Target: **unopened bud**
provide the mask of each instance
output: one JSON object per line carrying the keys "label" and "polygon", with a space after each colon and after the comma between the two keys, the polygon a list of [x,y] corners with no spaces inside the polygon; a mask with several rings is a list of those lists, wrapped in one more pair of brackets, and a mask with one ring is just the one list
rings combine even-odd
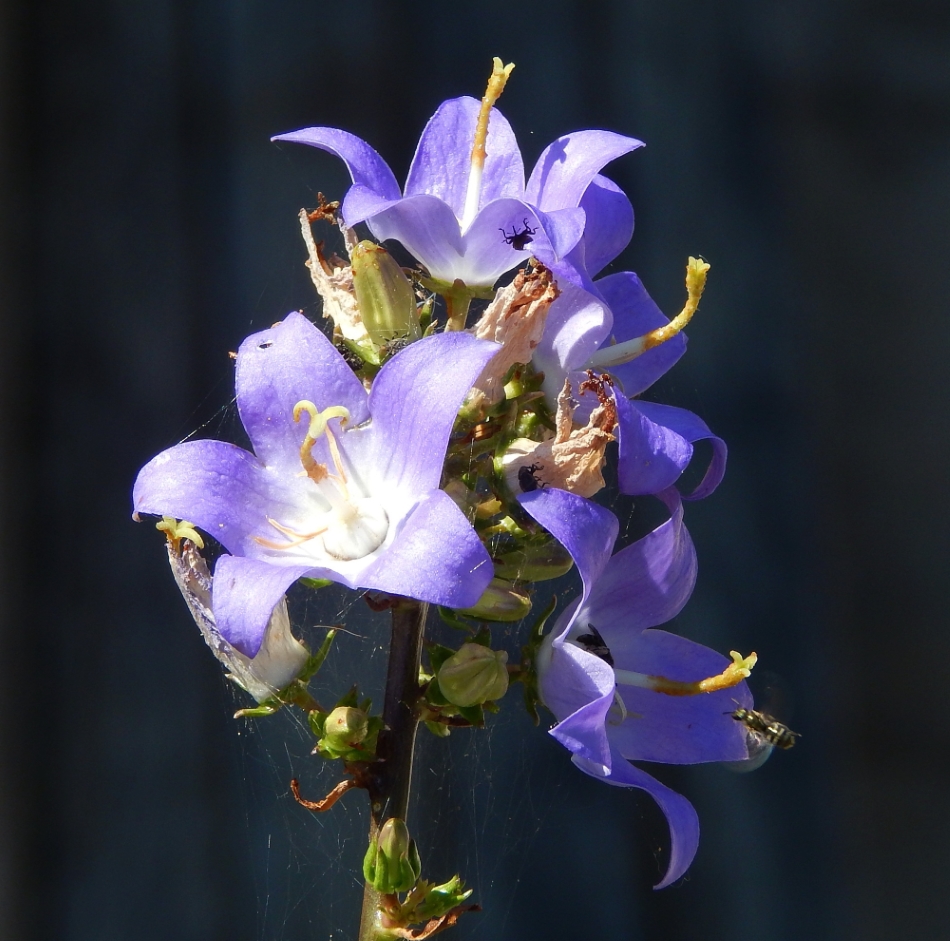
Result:
{"label": "unopened bud", "polygon": [[416,908],[414,912],[415,918],[422,921],[443,916],[458,906],[470,896],[473,890],[466,888],[460,877],[456,874],[447,882],[440,885],[429,887],[422,901]]}
{"label": "unopened bud", "polygon": [[480,644],[466,643],[441,666],[438,675],[439,688],[447,700],[455,706],[468,707],[500,699],[508,689],[507,652],[493,650]]}
{"label": "unopened bud", "polygon": [[528,544],[498,557],[494,562],[495,574],[501,578],[514,579],[535,582],[557,578],[569,572],[573,565],[573,559],[564,547],[554,540],[549,540],[540,545]]}
{"label": "unopened bud", "polygon": [[374,886],[377,891],[386,894],[409,891],[418,880],[421,873],[421,862],[415,843],[411,839],[405,823],[401,818],[389,818],[380,829],[376,842],[370,845],[364,858],[363,868],[365,880]]}
{"label": "unopened bud", "polygon": [[512,583],[502,578],[495,577],[491,581],[476,604],[472,607],[458,612],[470,618],[509,622],[519,621],[529,613],[531,606],[530,597],[523,591],[516,589]]}
{"label": "unopened bud", "polygon": [[411,282],[390,254],[381,245],[365,240],[356,245],[351,254],[354,289],[363,323],[372,341],[380,346],[400,337],[412,341],[420,337],[419,320]]}
{"label": "unopened bud", "polygon": [[336,707],[327,717],[324,727],[324,737],[332,747],[339,749],[355,748],[365,740],[369,730],[369,719],[365,712],[359,709],[351,707]]}

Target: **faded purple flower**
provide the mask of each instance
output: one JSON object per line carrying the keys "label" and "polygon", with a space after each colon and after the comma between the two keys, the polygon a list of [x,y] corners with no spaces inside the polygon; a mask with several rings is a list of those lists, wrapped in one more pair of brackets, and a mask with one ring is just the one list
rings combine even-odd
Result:
{"label": "faded purple flower", "polygon": [[657,690],[718,676],[730,665],[728,660],[712,650],[668,632],[651,629],[678,614],[693,589],[697,568],[694,548],[682,520],[682,503],[674,489],[660,495],[671,511],[671,519],[640,540],[610,556],[619,525],[611,512],[565,491],[547,489],[518,497],[525,509],[566,547],[574,559],[583,583],[583,594],[562,613],[537,657],[541,697],[559,721],[550,733],[572,753],[574,763],[588,774],[613,785],[641,788],[652,795],[666,815],[671,830],[671,860],[658,889],[669,885],[685,872],[695,855],[699,835],[698,818],[690,802],[629,762],[635,760],[677,764],[748,759],[746,731],[727,714],[739,705],[751,709],[752,698],[744,681],[718,692],[672,695]]}
{"label": "faded purple flower", "polygon": [[331,152],[345,161],[353,182],[342,203],[342,217],[349,227],[365,221],[377,240],[396,239],[438,279],[451,284],[458,278],[470,287],[493,285],[500,275],[535,255],[552,260],[563,259],[577,245],[584,230],[585,214],[580,202],[592,180],[605,164],[642,145],[640,141],[608,131],[583,130],[560,137],[543,151],[526,185],[522,157],[510,124],[496,108],[491,110],[483,169],[471,158],[481,103],[470,96],[445,101],[429,121],[418,143],[403,193],[388,165],[373,148],[356,136],[336,128],[312,127],[280,135],[272,139],[302,143]]}
{"label": "faded purple flower", "polygon": [[134,488],[134,512],[185,518],[223,544],[230,554],[219,557],[213,577],[213,612],[220,634],[246,656],[255,656],[274,608],[289,585],[301,576],[328,578],[353,588],[369,588],[456,607],[474,605],[492,576],[491,559],[464,516],[439,486],[447,443],[460,403],[496,347],[465,334],[444,334],[415,342],[388,361],[376,377],[369,394],[326,337],[298,312],[283,322],[244,340],[237,357],[236,392],[238,409],[255,453],[216,439],[187,442],[161,453],[141,470]]}
{"label": "faded purple flower", "polygon": [[[633,231],[633,210],[625,194],[611,181],[598,173],[587,187],[580,204],[586,215],[585,234],[563,262],[551,261],[562,294],[552,305],[533,362],[545,376],[544,390],[552,406],[568,378],[576,393],[588,370],[609,371],[616,381],[615,395],[618,407],[618,481],[622,492],[634,495],[655,493],[674,484],[691,461],[696,441],[708,439],[714,452],[703,479],[686,499],[699,499],[713,492],[724,476],[727,450],[724,441],[712,433],[700,417],[684,409],[634,400],[678,361],[686,349],[686,337],[681,332],[661,344],[624,361],[622,344],[635,345],[637,339],[670,323],[650,297],[636,274],[623,271],[594,281],[590,278],[623,251]],[[591,392],[581,396],[576,419],[583,422],[597,401]]]}

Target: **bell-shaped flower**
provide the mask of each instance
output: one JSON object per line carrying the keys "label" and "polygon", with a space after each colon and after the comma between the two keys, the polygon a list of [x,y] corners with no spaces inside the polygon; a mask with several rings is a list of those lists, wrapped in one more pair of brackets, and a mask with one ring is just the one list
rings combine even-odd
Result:
{"label": "bell-shaped flower", "polygon": [[745,729],[729,715],[737,705],[751,709],[752,698],[744,681],[755,658],[730,662],[718,653],[679,636],[653,628],[678,614],[693,589],[697,568],[694,548],[683,523],[681,502],[674,488],[661,495],[672,517],[648,535],[611,556],[619,525],[611,512],[566,491],[545,488],[518,497],[524,508],[570,551],[583,583],[583,594],[562,613],[538,653],[537,664],[540,696],[559,721],[550,733],[572,753],[574,764],[590,775],[613,785],[642,788],[654,797],[666,816],[671,830],[671,856],[667,872],[657,888],[668,886],[685,872],[697,850],[699,831],[697,815],[690,802],[629,762],[635,760],[677,764],[748,759]]}
{"label": "bell-shaped flower", "polygon": [[[671,486],[691,462],[695,442],[706,439],[712,443],[712,457],[703,478],[687,499],[701,499],[716,489],[725,472],[727,448],[697,415],[684,409],[634,399],[672,367],[685,352],[686,337],[678,323],[671,324],[650,297],[636,274],[623,271],[594,281],[592,277],[623,250],[633,230],[633,210],[626,196],[608,179],[598,173],[584,192],[580,205],[586,216],[585,234],[565,260],[551,262],[560,292],[548,313],[543,335],[533,354],[534,366],[545,374],[544,389],[552,408],[567,378],[577,391],[591,370],[614,377],[618,424],[615,434],[619,445],[618,482],[622,492],[633,495],[652,494]],[[687,305],[677,321],[688,321],[698,302],[706,269],[690,267],[693,285]],[[598,400],[592,393],[582,394],[576,420],[583,422]]]}
{"label": "bell-shaped flower", "polygon": [[371,146],[351,133],[336,128],[312,127],[276,136],[274,140],[303,143],[332,153],[344,160],[353,182],[342,203],[341,212],[347,227],[364,221],[378,240],[396,239],[438,280],[451,285],[458,279],[469,287],[490,287],[505,272],[526,261],[532,254],[562,260],[577,244],[584,230],[585,213],[580,206],[581,198],[593,178],[605,164],[642,145],[640,141],[608,131],[584,130],[560,137],[543,152],[526,185],[521,152],[509,123],[494,106],[508,73],[498,60],[484,100],[463,97],[443,102],[424,129],[411,164],[405,187],[401,192],[392,170]]}
{"label": "bell-shaped flower", "polygon": [[134,488],[134,512],[184,518],[220,542],[230,554],[218,558],[214,574],[213,608],[218,628],[229,642],[249,657],[257,653],[270,613],[288,586],[300,577],[328,578],[353,588],[369,588],[459,608],[475,604],[494,573],[487,552],[456,504],[439,487],[445,451],[457,411],[469,388],[498,347],[464,334],[441,334],[411,344],[387,362],[376,377],[369,393],[325,336],[298,312],[284,321],[243,341],[236,358],[236,401],[254,453],[220,440],[187,441],[161,453],[141,470]]}

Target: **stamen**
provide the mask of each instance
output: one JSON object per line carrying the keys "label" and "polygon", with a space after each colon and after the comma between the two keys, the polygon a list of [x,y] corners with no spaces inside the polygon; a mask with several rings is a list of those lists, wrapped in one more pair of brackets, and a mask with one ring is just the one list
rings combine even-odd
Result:
{"label": "stamen", "polygon": [[284,550],[295,547],[314,538],[326,532],[329,527],[325,526],[318,530],[308,534],[301,534],[289,528],[284,526],[268,516],[267,522],[284,535],[291,537],[291,541],[287,543],[276,543],[270,540],[255,536],[253,541],[267,548],[278,550]]}
{"label": "stamen", "polygon": [[486,143],[491,109],[502,94],[509,76],[514,67],[514,62],[503,66],[501,58],[493,57],[493,69],[482,101],[477,123],[471,158],[471,165],[465,204],[461,222],[463,230],[469,226],[477,214],[481,190],[482,174],[486,157]]}
{"label": "stamen", "polygon": [[671,696],[685,696],[718,691],[731,688],[737,685],[749,676],[757,660],[757,655],[753,652],[747,658],[735,651],[729,651],[733,661],[719,674],[694,682],[687,682],[672,680],[665,677],[639,673],[615,668],[616,682],[623,685],[628,685],[648,689]]}
{"label": "stamen", "polygon": [[707,275],[710,265],[704,261],[690,256],[686,270],[687,301],[682,311],[668,324],[637,338],[621,343],[615,343],[595,352],[591,357],[584,368],[596,370],[614,367],[631,361],[651,349],[660,345],[680,333],[690,321],[697,309],[704,290]]}
{"label": "stamen", "polygon": [[327,422],[334,418],[340,418],[343,425],[349,420],[350,414],[344,406],[332,406],[320,412],[315,404],[307,400],[301,400],[294,406],[293,413],[294,422],[299,423],[302,414],[307,413],[310,417],[310,423],[307,434],[300,448],[301,462],[308,477],[317,483],[330,476],[326,465],[317,462],[310,453],[317,440],[326,432],[328,442],[340,482],[345,489],[346,479],[336,442]]}
{"label": "stamen", "polygon": [[175,550],[179,551],[179,544],[182,539],[187,539],[200,549],[204,548],[203,539],[197,531],[192,523],[184,520],[179,522],[174,517],[164,516],[161,521],[156,524],[156,529],[165,533],[168,540],[173,546]]}

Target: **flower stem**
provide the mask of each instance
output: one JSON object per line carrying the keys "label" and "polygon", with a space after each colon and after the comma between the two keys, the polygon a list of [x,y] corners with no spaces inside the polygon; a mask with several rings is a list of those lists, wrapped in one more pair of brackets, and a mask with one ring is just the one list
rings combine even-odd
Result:
{"label": "flower stem", "polygon": [[[383,708],[384,730],[380,732],[377,747],[379,770],[370,789],[371,817],[369,840],[374,841],[383,822],[392,816],[406,820],[409,804],[415,739],[418,723],[415,706],[419,693],[419,669],[428,603],[402,598],[392,610],[392,635]],[[364,892],[359,941],[375,941],[378,936],[378,914],[381,895],[368,883]]]}

